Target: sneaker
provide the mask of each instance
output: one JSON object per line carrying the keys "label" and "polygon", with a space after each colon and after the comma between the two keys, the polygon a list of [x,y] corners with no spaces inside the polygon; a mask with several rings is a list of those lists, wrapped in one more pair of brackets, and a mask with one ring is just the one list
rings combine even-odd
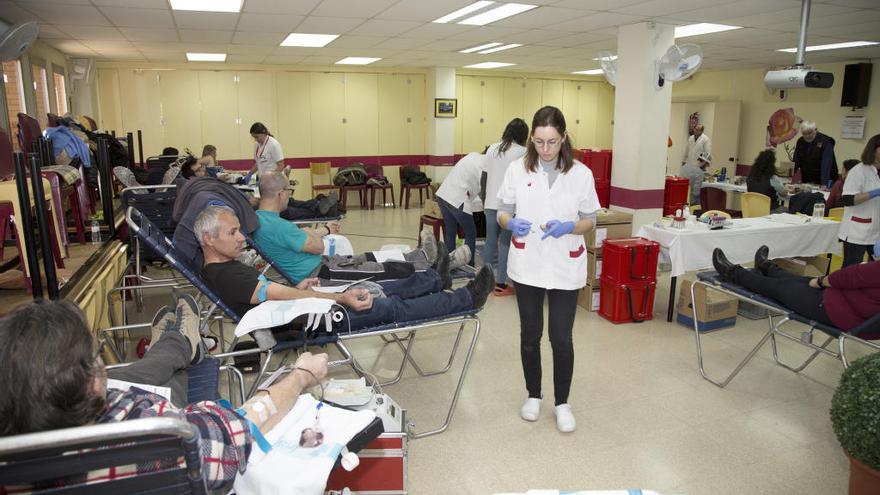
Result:
{"label": "sneaker", "polygon": [[470,260],[471,256],[471,252],[469,246],[463,244],[455,249],[450,253],[451,261],[450,265],[450,269],[453,270],[457,268],[468,264]]}
{"label": "sneaker", "polygon": [[151,343],[158,341],[162,333],[169,329],[176,329],[176,325],[177,318],[175,312],[167,305],[160,308],[155,314],[151,324]]}
{"label": "sneaker", "polygon": [[334,207],[338,205],[338,196],[336,192],[330,192],[328,196],[322,200],[318,202],[317,209],[321,216],[327,216],[328,212]]}
{"label": "sneaker", "polygon": [[475,276],[475,278],[466,285],[466,289],[471,293],[473,301],[473,307],[479,309],[483,307],[487,299],[489,294],[494,289],[494,275],[490,267],[484,265]]}
{"label": "sneaker", "polygon": [[565,433],[572,432],[576,429],[576,421],[571,409],[571,405],[567,404],[561,404],[555,407],[555,412],[558,431]]}
{"label": "sneaker", "polygon": [[219,345],[219,338],[210,335],[208,336],[202,336],[201,339],[202,344],[208,352],[213,352],[218,349]]}
{"label": "sneaker", "polygon": [[520,415],[522,419],[532,422],[537,421],[540,415],[540,410],[542,402],[542,399],[536,398],[528,398],[525,402],[521,409]]}
{"label": "sneaker", "polygon": [[437,244],[436,260],[437,260],[435,268],[436,271],[440,277],[443,290],[449,290],[452,286],[452,279],[450,269],[450,261],[447,249],[443,243]]}
{"label": "sneaker", "polygon": [[198,305],[191,295],[186,294],[179,297],[176,309],[178,329],[189,341],[192,349],[191,362],[194,365],[199,363],[208,352],[204,347],[199,330],[200,322],[200,310]]}
{"label": "sneaker", "polygon": [[436,263],[438,252],[438,243],[432,231],[428,229],[423,229],[420,233],[420,239],[421,247],[425,254],[428,262],[432,264]]}

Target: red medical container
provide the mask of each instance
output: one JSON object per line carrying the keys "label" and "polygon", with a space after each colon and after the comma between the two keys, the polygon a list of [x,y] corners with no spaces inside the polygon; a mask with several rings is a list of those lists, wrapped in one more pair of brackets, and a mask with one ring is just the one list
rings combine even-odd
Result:
{"label": "red medical container", "polygon": [[610,180],[598,181],[598,179],[595,183],[595,187],[598,198],[600,205],[604,208],[608,208],[610,201]]}
{"label": "red medical container", "polygon": [[603,276],[600,282],[600,303],[599,314],[613,323],[641,322],[652,319],[653,306],[656,286],[656,282],[634,282],[623,284],[615,283],[605,278],[603,265]]}
{"label": "red medical container", "polygon": [[327,484],[327,490],[341,491],[345,487],[356,493],[394,493],[405,494],[408,490],[407,463],[407,439],[405,433],[385,433],[369,443],[358,454],[360,461],[359,465],[351,472],[338,467],[331,471]]}
{"label": "red medical container", "polygon": [[664,192],[663,216],[674,215],[677,209],[683,209],[684,205],[689,204],[689,181],[687,178],[672,176],[666,176]]}
{"label": "red medical container", "polygon": [[639,237],[634,238],[612,239],[604,240],[602,246],[602,273],[601,278],[611,283],[622,284],[635,283],[656,282],[656,275],[660,245],[656,242]]}
{"label": "red medical container", "polygon": [[596,181],[611,181],[612,161],[612,150],[602,150],[600,151],[590,151],[587,157],[588,162],[584,162],[591,170]]}

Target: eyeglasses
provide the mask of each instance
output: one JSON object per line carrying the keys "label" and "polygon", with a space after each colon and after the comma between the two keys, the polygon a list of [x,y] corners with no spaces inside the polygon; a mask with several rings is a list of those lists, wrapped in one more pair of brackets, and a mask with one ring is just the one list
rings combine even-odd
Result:
{"label": "eyeglasses", "polygon": [[535,147],[541,149],[548,148],[552,149],[560,145],[564,141],[564,137],[562,138],[556,138],[545,141],[544,140],[532,138],[531,140]]}

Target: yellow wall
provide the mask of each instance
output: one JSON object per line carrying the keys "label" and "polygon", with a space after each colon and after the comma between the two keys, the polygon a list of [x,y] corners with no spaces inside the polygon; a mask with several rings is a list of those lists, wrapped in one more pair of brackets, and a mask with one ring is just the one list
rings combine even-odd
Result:
{"label": "yellow wall", "polygon": [[[739,163],[750,164],[758,153],[765,147],[767,120],[776,109],[792,107],[797,115],[807,120],[815,121],[820,131],[836,139],[836,154],[839,165],[845,159],[859,157],[868,138],[880,132],[880,75],[876,72],[880,60],[873,60],[875,71],[870,90],[869,107],[853,111],[849,108],[840,107],[840,103],[845,63],[816,65],[813,69],[832,72],[835,78],[833,87],[828,89],[791,89],[784,102],[770,93],[763,85],[764,69],[721,71],[700,71],[692,79],[674,83],[673,98],[697,101],[703,100],[710,101],[741,100],[742,104],[740,140],[738,156]],[[865,137],[860,140],[839,138],[843,117],[851,115],[866,116]],[[777,150],[777,160],[788,160],[781,145]],[[707,134],[712,135],[713,130],[707,128]],[[788,143],[793,147],[794,139]]]}

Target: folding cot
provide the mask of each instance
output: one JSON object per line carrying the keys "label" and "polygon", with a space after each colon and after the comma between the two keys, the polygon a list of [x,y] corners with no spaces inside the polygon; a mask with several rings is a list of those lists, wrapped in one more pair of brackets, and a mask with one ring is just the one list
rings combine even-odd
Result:
{"label": "folding cot", "polygon": [[[360,375],[368,374],[360,365],[346,346],[345,341],[372,336],[388,336],[398,341],[404,350],[400,366],[394,378],[385,385],[399,382],[405,367],[409,361],[420,376],[429,376],[445,373],[451,368],[466,325],[472,322],[473,332],[450,403],[445,420],[439,427],[426,431],[412,433],[415,438],[441,433],[447,429],[451,421],[480,332],[480,321],[475,310],[447,315],[443,319],[412,321],[386,324],[372,327],[345,331],[318,332],[305,335],[303,339],[276,341],[270,329],[257,330],[252,335],[258,345],[258,349],[234,351],[215,355],[222,359],[265,351],[266,355],[249,395],[267,372],[270,361],[274,355],[310,346],[334,345],[344,358],[331,364],[335,366],[349,365]],[[211,305],[204,316],[203,326],[224,315],[237,324],[242,317],[222,302],[216,294],[210,290],[198,274],[199,270],[189,266],[176,256],[170,241],[155,224],[133,207],[126,209],[126,219],[130,229],[139,240],[157,254],[163,256],[167,262],[210,301]],[[459,328],[447,363],[443,369],[426,371],[419,367],[411,355],[416,333],[421,329],[436,328],[458,324]],[[405,334],[403,340],[396,334]],[[403,347],[402,340],[407,342]]]}
{"label": "folding cot", "polygon": [[[734,283],[722,281],[718,273],[713,271],[697,272],[698,279],[691,285],[691,301],[695,299],[695,290],[698,285],[727,294],[767,310],[769,329],[754,347],[727,377],[722,380],[718,380],[709,376],[704,368],[701,340],[701,333],[698,329],[698,319],[694,317],[694,322],[699,370],[703,378],[720,387],[725,387],[757,353],[766,342],[770,339],[773,358],[777,364],[796,373],[802,371],[821,353],[839,359],[844,367],[849,367],[846,355],[846,341],[857,342],[875,350],[880,350],[880,344],[871,341],[880,339],[880,313],[848,332],[811,320],[784,307],[774,300],[760,295]],[[805,346],[813,351],[805,361],[796,366],[790,366],[780,359],[776,340],[778,336]],[[782,326],[791,321],[798,322],[809,326],[809,330],[798,336],[783,331]],[[816,329],[828,337],[820,346],[812,342]],[[837,340],[838,348],[836,352],[826,348],[833,340]]]}

